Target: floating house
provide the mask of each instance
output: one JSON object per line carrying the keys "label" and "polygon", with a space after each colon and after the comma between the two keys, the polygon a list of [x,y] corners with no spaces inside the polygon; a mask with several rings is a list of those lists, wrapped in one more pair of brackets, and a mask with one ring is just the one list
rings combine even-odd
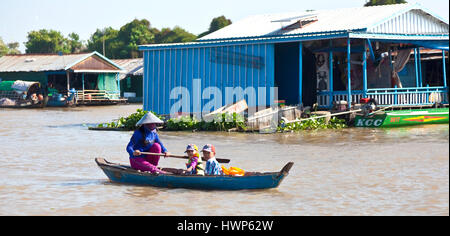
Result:
{"label": "floating house", "polygon": [[129,103],[142,103],[143,99],[143,58],[137,58],[135,59],[121,59],[111,60],[116,64],[123,68],[123,70],[119,76],[121,92],[121,97],[127,98]]}
{"label": "floating house", "polygon": [[67,104],[58,102],[50,103],[52,98],[64,100],[74,96],[75,104],[81,105],[116,104],[123,101],[120,97],[120,92],[119,74],[122,70],[122,68],[107,58],[96,52],[91,53],[69,54],[37,54],[7,55],[0,58],[0,79],[3,81],[13,81],[18,80],[39,82],[48,92],[50,98],[49,103],[58,106]]}
{"label": "floating house", "polygon": [[[203,37],[195,42],[174,44],[142,45],[138,48],[144,53],[144,108],[164,115],[176,112],[183,93],[177,93],[177,87],[187,91],[190,96],[183,105],[188,106],[191,112],[197,112],[210,102],[212,96],[209,91],[213,86],[223,93],[213,93],[220,97],[221,105],[240,100],[239,96],[249,98],[255,92],[257,99],[247,100],[249,106],[270,106],[283,99],[286,104],[300,104],[307,106],[317,103],[322,109],[331,109],[334,104],[344,101],[349,108],[358,103],[361,98],[375,98],[380,106],[420,106],[433,104],[437,102],[448,103],[448,92],[446,72],[448,67],[449,23],[417,4],[399,4],[395,5],[258,15],[251,16]],[[232,101],[225,96],[227,87],[234,91]],[[431,60],[424,61],[429,55],[433,55]],[[278,93],[272,92],[274,87],[278,88]]]}

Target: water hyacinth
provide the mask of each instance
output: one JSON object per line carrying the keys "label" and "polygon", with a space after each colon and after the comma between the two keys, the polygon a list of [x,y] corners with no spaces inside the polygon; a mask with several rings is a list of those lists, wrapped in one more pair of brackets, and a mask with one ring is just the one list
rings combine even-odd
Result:
{"label": "water hyacinth", "polygon": [[[100,124],[96,127],[99,128],[115,128],[119,129],[130,130],[130,131],[136,129],[136,124],[142,117],[148,113],[148,111],[144,111],[143,109],[137,109],[137,111],[129,116],[127,117],[121,117],[114,121],[113,122]],[[156,113],[152,112],[154,114],[157,116]]]}
{"label": "water hyacinth", "polygon": [[[172,131],[228,131],[232,130],[239,131],[246,131],[248,128],[244,116],[234,113],[224,113],[220,114],[217,114],[206,121],[204,120],[199,120],[194,117],[186,116],[179,117],[166,120],[163,130]],[[327,129],[341,129],[347,127],[345,120],[332,117],[327,123],[325,118],[310,119],[286,124],[283,120],[278,124],[277,131],[280,132],[290,132],[306,130]],[[136,112],[127,117],[122,117],[109,123],[98,124],[97,128],[117,129],[130,131],[136,129],[136,123],[148,112],[138,108]],[[162,118],[153,112],[151,112],[160,118]]]}
{"label": "water hyacinth", "polygon": [[168,130],[174,131],[193,130],[195,129],[196,125],[199,122],[194,118],[192,118],[188,116],[181,116],[183,117],[176,118],[172,118],[168,120],[167,121],[165,127]]}
{"label": "water hyacinth", "polygon": [[234,113],[225,113],[221,114],[217,114],[211,121],[200,120],[186,116],[175,118],[169,119],[166,123],[165,130],[177,131],[193,130],[202,131],[227,131],[231,129],[235,128],[240,131],[245,131],[247,128],[244,117],[241,115]]}
{"label": "water hyacinth", "polygon": [[327,129],[339,129],[346,128],[347,126],[345,122],[345,120],[337,118],[338,117],[333,117],[328,121],[330,122],[326,122],[325,118],[311,119],[306,120],[297,122],[289,123],[285,124],[283,120],[278,127],[278,131],[281,132],[291,132],[305,130]]}

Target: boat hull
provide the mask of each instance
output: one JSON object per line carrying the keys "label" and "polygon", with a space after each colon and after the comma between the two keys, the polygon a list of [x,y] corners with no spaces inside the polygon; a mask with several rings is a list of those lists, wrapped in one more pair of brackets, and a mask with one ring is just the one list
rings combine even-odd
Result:
{"label": "boat hull", "polygon": [[268,189],[278,187],[282,181],[288,174],[293,163],[288,163],[280,172],[258,173],[242,176],[207,176],[185,175],[160,175],[137,171],[128,166],[110,163],[101,158],[96,158],[96,162],[110,180],[114,182],[127,184],[140,185],[144,185],[167,188],[183,188],[194,189],[217,190],[233,190],[256,189]]}
{"label": "boat hull", "polygon": [[407,110],[393,111],[387,112],[383,114],[377,114],[370,116],[357,115],[355,118],[355,127],[369,127],[373,128],[384,127],[399,127],[416,125],[433,124],[449,124],[449,108],[436,108],[434,109],[423,109]]}

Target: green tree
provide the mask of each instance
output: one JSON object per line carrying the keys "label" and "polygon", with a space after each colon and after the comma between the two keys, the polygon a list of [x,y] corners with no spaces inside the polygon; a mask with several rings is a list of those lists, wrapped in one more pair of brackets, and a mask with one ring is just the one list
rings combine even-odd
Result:
{"label": "green tree", "polygon": [[386,5],[396,4],[407,3],[407,1],[403,0],[370,0],[364,5],[365,7],[369,6]]}
{"label": "green tree", "polygon": [[216,31],[233,23],[232,22],[232,21],[228,19],[224,16],[220,16],[213,19],[210,25],[209,31],[212,32]]}
{"label": "green tree", "polygon": [[190,33],[178,26],[176,26],[172,29],[168,28],[164,28],[159,32],[155,35],[155,43],[179,43],[190,42],[196,40],[196,35]]}
{"label": "green tree", "polygon": [[19,44],[20,43],[16,42],[5,44],[1,37],[0,38],[0,57],[7,54],[20,54],[20,51],[18,50],[19,46]]}
{"label": "green tree", "polygon": [[210,26],[208,31],[202,33],[198,36],[199,38],[214,32],[231,24],[232,24],[232,21],[224,16],[220,16],[215,18],[211,21]]}
{"label": "green tree", "polygon": [[102,30],[97,29],[97,30],[88,41],[87,48],[90,51],[97,51],[101,53],[103,52],[103,44],[105,48],[105,56],[112,59],[131,58],[137,58],[142,56],[142,52],[137,49],[139,45],[158,43],[171,43],[195,41],[196,36],[177,26],[172,29],[168,28],[163,28],[160,32],[157,28],[152,28],[150,23],[147,19],[140,20],[136,19],[121,27],[120,30],[116,30],[110,27]]}
{"label": "green tree", "polygon": [[78,53],[78,52],[82,51],[83,47],[83,43],[80,39],[79,35],[75,33],[72,33],[68,35],[67,43],[71,53]]}
{"label": "green tree", "polygon": [[115,59],[119,58],[119,51],[123,44],[118,41],[118,37],[119,31],[112,28],[112,27],[101,29],[97,29],[95,33],[89,38],[87,45],[87,51],[96,51],[103,54],[103,50],[105,52],[104,56],[109,57],[107,58]]}
{"label": "green tree", "polygon": [[140,57],[141,53],[138,49],[138,45],[149,44],[154,43],[154,41],[156,30],[152,29],[149,21],[145,19],[139,20],[134,18],[134,20],[121,27],[117,39],[123,44],[123,48],[119,49],[119,58],[135,58]]}
{"label": "green tree", "polygon": [[32,31],[28,33],[28,40],[25,44],[26,48],[26,53],[56,53],[61,52],[66,53],[70,53],[70,49],[67,43],[67,40],[59,31],[42,29],[38,31]]}
{"label": "green tree", "polygon": [[157,29],[151,28],[150,22],[146,19],[140,20],[136,19],[121,27],[120,30],[116,30],[111,27],[106,28],[101,30],[99,29],[92,35],[88,41],[87,48],[90,51],[97,51],[103,54],[103,48],[105,52],[105,56],[112,59],[131,58],[135,58],[140,57],[142,53],[138,49],[139,45],[154,43],[155,34],[159,32]]}
{"label": "green tree", "polygon": [[0,57],[9,53],[9,48],[5,44],[0,36]]}
{"label": "green tree", "polygon": [[20,46],[18,42],[14,42],[12,43],[8,43],[7,46],[9,49],[8,55],[9,54],[19,54],[21,53],[19,49],[19,45]]}

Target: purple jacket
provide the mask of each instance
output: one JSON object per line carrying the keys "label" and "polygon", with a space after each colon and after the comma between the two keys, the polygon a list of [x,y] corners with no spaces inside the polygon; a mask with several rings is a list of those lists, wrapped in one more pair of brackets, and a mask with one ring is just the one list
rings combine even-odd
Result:
{"label": "purple jacket", "polygon": [[144,128],[145,132],[145,140],[142,138],[144,138],[140,130],[136,130],[131,138],[129,143],[128,144],[126,149],[129,154],[130,158],[143,157],[143,155],[139,156],[134,156],[133,153],[136,149],[142,152],[148,152],[153,144],[155,143],[159,143],[161,147],[163,153],[167,152],[167,150],[164,146],[160,140],[156,130],[150,131],[148,129]]}

